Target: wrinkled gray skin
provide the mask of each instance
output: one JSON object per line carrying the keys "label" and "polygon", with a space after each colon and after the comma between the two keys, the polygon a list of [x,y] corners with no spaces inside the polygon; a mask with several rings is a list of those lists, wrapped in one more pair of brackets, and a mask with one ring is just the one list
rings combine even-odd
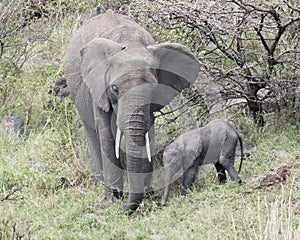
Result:
{"label": "wrinkled gray skin", "polygon": [[122,198],[123,182],[123,169],[115,151],[115,138],[117,126],[120,129],[126,141],[125,145],[127,173],[129,189],[129,195],[124,210],[129,211],[135,210],[143,199],[144,192],[150,191],[152,164],[147,158],[145,136],[148,131],[152,147],[154,135],[153,128],[154,119],[153,112],[158,110],[170,102],[182,89],[187,87],[197,78],[200,67],[196,58],[187,48],[180,44],[170,43],[155,44],[153,37],[149,33],[128,17],[119,15],[109,10],[104,14],[94,17],[81,27],[74,35],[65,54],[64,65],[65,75],[70,95],[76,106],[85,128],[90,150],[93,174],[100,180],[104,180],[105,188],[105,202],[109,204],[118,198]]}
{"label": "wrinkled gray skin", "polygon": [[237,172],[234,167],[235,153],[237,142],[239,141],[241,149],[241,162],[239,168],[239,173],[241,169],[243,157],[243,145],[241,136],[233,126],[224,120],[213,120],[203,127],[195,129],[181,135],[166,147],[163,154],[163,160],[165,171],[165,191],[162,204],[165,205],[168,199],[171,182],[173,177],[179,170],[183,169],[183,180],[181,194],[186,195],[186,190],[191,188],[198,172],[198,166],[211,163],[214,164],[217,171],[219,182],[222,183],[226,181],[226,175],[225,170],[227,170],[232,180],[241,183],[241,179],[239,177]]}

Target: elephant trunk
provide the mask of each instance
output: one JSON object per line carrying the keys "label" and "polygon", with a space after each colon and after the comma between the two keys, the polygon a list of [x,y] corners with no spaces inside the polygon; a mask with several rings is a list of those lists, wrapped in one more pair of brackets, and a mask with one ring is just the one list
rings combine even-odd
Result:
{"label": "elephant trunk", "polygon": [[126,149],[127,153],[126,154],[127,170],[129,193],[128,199],[126,205],[124,206],[124,210],[129,211],[134,211],[139,205],[142,201],[144,194],[144,185],[145,187],[144,180],[143,165],[143,161],[140,157],[144,154],[142,150],[140,151],[131,148],[133,147],[131,143],[127,143],[129,144],[126,144]]}
{"label": "elephant trunk", "polygon": [[[145,187],[144,178],[145,180],[144,165],[145,161],[152,160],[147,155],[151,154],[146,146],[149,145],[148,134],[150,126],[150,106],[148,98],[139,98],[131,95],[131,102],[134,102],[136,104],[126,104],[126,106],[119,106],[123,111],[118,117],[118,125],[125,137],[126,141],[126,157],[127,171],[129,191],[129,195],[128,200],[125,206],[124,205],[124,210],[129,211],[134,211],[138,207],[142,200],[144,195],[144,185]],[[136,97],[136,101],[133,101],[132,100],[135,97]]]}

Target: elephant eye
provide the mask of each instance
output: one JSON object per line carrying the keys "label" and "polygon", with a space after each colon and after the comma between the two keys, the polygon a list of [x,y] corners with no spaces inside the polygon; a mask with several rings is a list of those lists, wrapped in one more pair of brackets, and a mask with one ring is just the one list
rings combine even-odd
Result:
{"label": "elephant eye", "polygon": [[116,85],[112,85],[111,87],[114,94],[117,95],[119,94],[119,89]]}

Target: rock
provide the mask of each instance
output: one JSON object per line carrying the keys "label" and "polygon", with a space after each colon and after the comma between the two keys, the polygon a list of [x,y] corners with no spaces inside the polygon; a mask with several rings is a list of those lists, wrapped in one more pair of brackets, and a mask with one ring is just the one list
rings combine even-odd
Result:
{"label": "rock", "polygon": [[[63,76],[62,78],[58,79],[54,86],[48,91],[48,93],[55,96],[60,98],[62,101],[69,96],[69,92],[67,86],[66,80]],[[53,109],[54,107],[53,101],[51,100],[49,100],[47,104],[47,108],[49,109]]]}
{"label": "rock", "polygon": [[[249,144],[244,142],[243,144],[244,156],[244,157],[248,157],[250,156],[250,152],[253,148],[253,146]],[[241,155],[240,143],[238,141],[236,148],[236,153],[235,151],[236,157],[240,157]]]}
{"label": "rock", "polygon": [[6,115],[8,116],[4,116],[1,122],[0,129],[4,130],[5,132],[9,134],[13,134],[22,135],[24,132],[24,122],[21,117],[13,115]]}
{"label": "rock", "polygon": [[153,240],[161,240],[162,238],[158,235],[150,235],[150,239]]}
{"label": "rock", "polygon": [[[194,85],[195,85],[200,95],[203,96],[209,115],[215,118],[226,118],[225,112],[230,110],[233,107],[237,107],[244,104],[248,101],[244,98],[239,98],[237,95],[227,96],[230,93],[224,91],[223,86],[219,83],[214,81],[210,76],[206,74],[205,76],[200,75],[197,79]],[[205,72],[205,69],[200,69],[204,72]]]}
{"label": "rock", "polygon": [[32,172],[40,172],[49,165],[47,164],[49,163],[42,161],[29,161],[28,163],[29,167],[29,171]]}
{"label": "rock", "polygon": [[54,96],[58,96],[61,100],[69,96],[69,93],[67,87],[66,79],[63,77],[59,79],[58,79],[54,86],[50,89],[48,93],[54,95]]}
{"label": "rock", "polygon": [[277,160],[281,160],[288,157],[289,155],[289,153],[283,150],[279,150],[281,151],[278,151],[275,153],[275,157]]}
{"label": "rock", "polygon": [[125,233],[127,238],[135,238],[135,235],[133,231],[129,229],[125,229]]}
{"label": "rock", "polygon": [[266,99],[271,92],[270,89],[266,88],[262,88],[258,90],[257,95],[257,96],[260,101],[264,101],[264,99]]}

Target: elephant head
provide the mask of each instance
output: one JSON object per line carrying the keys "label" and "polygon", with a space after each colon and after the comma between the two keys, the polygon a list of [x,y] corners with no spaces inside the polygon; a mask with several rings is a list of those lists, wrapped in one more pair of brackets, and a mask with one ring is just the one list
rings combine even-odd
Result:
{"label": "elephant head", "polygon": [[[200,66],[198,60],[187,48],[180,44],[168,43],[150,45],[146,46],[142,44],[130,45],[124,45],[108,39],[102,38],[95,38],[86,45],[81,51],[81,72],[83,80],[89,88],[94,102],[103,114],[111,114],[114,112],[116,116],[116,125],[118,129],[117,138],[122,134],[126,137],[126,159],[129,187],[129,196],[127,204],[125,206],[125,210],[134,210],[142,200],[144,191],[143,169],[144,159],[151,161],[151,154],[149,148],[149,130],[154,121],[153,116],[153,112],[158,110],[167,104],[183,89],[187,87],[194,82],[198,75]],[[116,140],[115,157],[119,158],[118,149],[118,145],[119,139]]]}

